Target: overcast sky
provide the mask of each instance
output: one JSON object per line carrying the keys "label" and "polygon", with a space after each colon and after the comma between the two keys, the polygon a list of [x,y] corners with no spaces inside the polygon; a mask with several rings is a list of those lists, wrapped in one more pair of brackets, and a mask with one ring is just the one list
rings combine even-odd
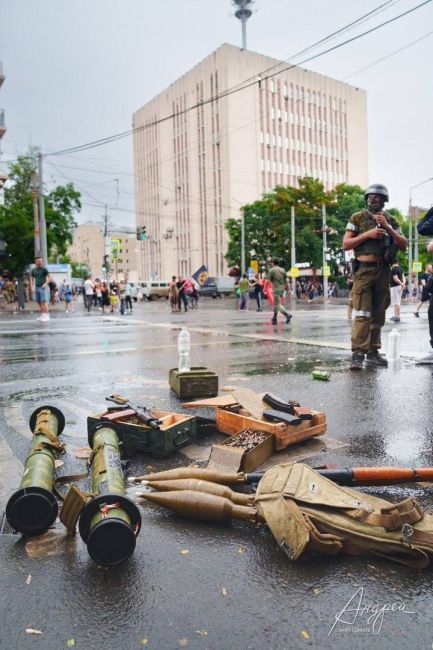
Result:
{"label": "overcast sky", "polygon": [[[1,142],[3,162],[25,152],[29,145],[39,145],[46,152],[72,147],[130,129],[133,112],[225,42],[241,46],[241,27],[228,0],[0,0],[0,57],[6,79],[0,91],[0,107],[6,110],[7,133]],[[385,183],[390,191],[390,204],[406,212],[411,187],[433,176],[433,73],[433,1],[411,14],[332,53],[305,64],[307,68],[364,88],[368,93],[369,165],[370,181]],[[296,53],[382,4],[382,0],[257,0],[248,27],[248,49],[296,63]],[[71,180],[82,193],[83,209],[80,221],[99,218],[107,202],[112,223],[134,226],[132,139],[127,139],[80,154],[47,158],[45,176],[48,187]],[[335,44],[420,4],[423,0],[395,0],[372,19],[330,43]],[[412,190],[414,204],[428,206],[433,203],[433,181]],[[422,40],[365,70],[361,70],[418,39]]]}

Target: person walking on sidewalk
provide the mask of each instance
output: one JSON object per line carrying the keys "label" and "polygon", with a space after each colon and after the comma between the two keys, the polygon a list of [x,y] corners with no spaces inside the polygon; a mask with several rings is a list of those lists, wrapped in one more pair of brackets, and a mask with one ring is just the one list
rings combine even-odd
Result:
{"label": "person walking on sidewalk", "polygon": [[419,301],[416,306],[414,314],[415,317],[419,318],[419,312],[421,308],[424,303],[429,301],[430,293],[428,289],[433,272],[433,265],[430,263],[426,264],[424,272],[420,274],[421,295]]}
{"label": "person walking on sidewalk", "polygon": [[32,270],[31,273],[32,293],[36,296],[36,301],[39,303],[40,315],[37,319],[45,322],[50,320],[48,309],[49,292],[48,289],[47,280],[49,273],[47,269],[43,265],[43,259],[38,255],[35,259],[35,266]]}
{"label": "person walking on sidewalk", "polygon": [[272,324],[277,324],[277,317],[279,310],[286,318],[286,323],[289,323],[292,317],[282,305],[281,300],[285,291],[289,288],[286,271],[280,266],[278,259],[273,259],[272,266],[268,274],[268,278],[272,285],[274,299]]}
{"label": "person walking on sidewalk", "polygon": [[402,293],[405,283],[405,277],[403,271],[396,260],[391,265],[390,291],[391,297],[391,305],[394,309],[394,315],[389,319],[397,323],[400,322],[401,303]]}
{"label": "person walking on sidewalk", "polygon": [[250,282],[249,282],[247,274],[243,273],[242,277],[239,282],[240,299],[239,304],[239,311],[248,311],[249,295]]}
{"label": "person walking on sidewalk", "polygon": [[388,189],[383,184],[372,184],[365,191],[366,209],[351,215],[343,239],[343,251],[353,250],[355,257],[353,261],[354,281],[352,291],[353,301],[352,354],[350,369],[361,370],[366,356],[367,363],[382,366],[388,366],[386,358],[378,353],[381,346],[381,329],[385,322],[385,312],[390,303],[390,292],[389,288],[390,276],[389,264],[396,254],[396,249],[405,250],[408,242],[400,230],[398,222],[388,213],[383,210],[385,203],[389,201]]}
{"label": "person walking on sidewalk", "polygon": [[87,312],[90,313],[93,300],[94,285],[92,281],[91,276],[88,276],[84,283],[84,301],[85,309],[87,309]]}

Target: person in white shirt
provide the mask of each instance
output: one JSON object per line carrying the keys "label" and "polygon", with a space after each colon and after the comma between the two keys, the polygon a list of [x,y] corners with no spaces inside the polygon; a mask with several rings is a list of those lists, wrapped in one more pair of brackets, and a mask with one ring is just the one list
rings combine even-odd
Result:
{"label": "person in white shirt", "polygon": [[94,285],[90,275],[88,276],[84,283],[84,304],[87,310],[89,314],[91,309],[93,299]]}

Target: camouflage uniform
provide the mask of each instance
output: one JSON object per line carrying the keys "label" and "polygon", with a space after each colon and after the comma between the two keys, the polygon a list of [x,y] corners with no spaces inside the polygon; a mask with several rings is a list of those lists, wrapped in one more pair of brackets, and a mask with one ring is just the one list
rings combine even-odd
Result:
{"label": "camouflage uniform", "polygon": [[[379,350],[381,346],[381,329],[385,322],[385,312],[390,303],[390,295],[389,286],[390,276],[389,261],[385,260],[386,251],[391,242],[389,235],[385,234],[381,239],[367,239],[353,250],[356,258],[362,255],[372,255],[379,256],[380,260],[376,262],[360,262],[361,266],[355,271],[352,291],[353,311],[354,321],[352,329],[352,351],[358,353],[366,353],[373,350]],[[377,227],[373,216],[365,210],[352,215],[345,229],[357,235]],[[390,215],[383,211],[388,221],[394,230],[401,234],[398,222]]]}

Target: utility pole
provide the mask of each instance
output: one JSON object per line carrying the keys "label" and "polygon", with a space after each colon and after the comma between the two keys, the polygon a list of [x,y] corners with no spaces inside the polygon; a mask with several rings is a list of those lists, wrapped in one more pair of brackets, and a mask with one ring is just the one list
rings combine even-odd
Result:
{"label": "utility pole", "polygon": [[32,193],[33,205],[34,227],[34,257],[40,255],[40,241],[39,218],[38,198],[37,175],[36,170],[33,170],[32,175]]}
{"label": "utility pole", "polygon": [[325,274],[325,266],[327,266],[326,260],[327,244],[327,228],[326,217],[327,217],[325,204],[322,204],[322,227],[323,239],[322,262],[322,275],[323,283],[324,301],[326,302],[328,295],[328,278]]}
{"label": "utility pole", "polygon": [[[294,268],[296,264],[296,258],[295,235],[295,208],[293,204],[291,207],[291,268]],[[296,293],[296,277],[292,277],[292,285],[293,299],[295,299]]]}
{"label": "utility pole", "polygon": [[[417,263],[419,260],[419,235],[417,227],[418,222],[419,218],[419,210],[418,205],[415,209],[414,233],[415,234],[414,249],[414,258]],[[416,284],[417,290],[418,288],[418,271],[416,271],[415,278]]]}
{"label": "utility pole", "polygon": [[40,241],[40,255],[42,258],[44,266],[46,266],[48,262],[47,237],[45,214],[45,210],[43,188],[43,156],[41,151],[38,154],[39,188],[39,219]]}
{"label": "utility pole", "polygon": [[245,216],[243,211],[242,210],[241,221],[241,274],[245,273],[246,268],[245,261]]}
{"label": "utility pole", "polygon": [[408,271],[409,281],[408,285],[409,291],[409,298],[412,299],[412,265],[413,259],[412,252],[413,248],[412,233],[412,202],[411,195],[410,193],[409,206],[409,212],[408,219],[409,223],[408,236]]}
{"label": "utility pole", "polygon": [[109,263],[109,259],[111,251],[111,247],[110,240],[108,233],[108,207],[105,203],[104,222],[104,263],[106,267],[106,280],[108,283],[109,277]]}

